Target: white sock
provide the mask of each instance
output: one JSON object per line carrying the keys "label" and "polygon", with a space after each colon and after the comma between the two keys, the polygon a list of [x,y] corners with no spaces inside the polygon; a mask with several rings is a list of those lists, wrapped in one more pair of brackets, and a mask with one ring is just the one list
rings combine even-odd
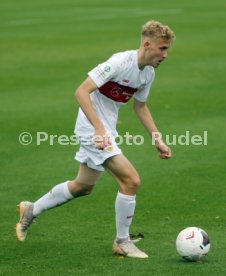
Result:
{"label": "white sock", "polygon": [[117,240],[123,240],[129,237],[129,229],[130,225],[132,222],[132,218],[134,214],[136,202],[135,197],[136,199],[136,195],[132,196],[123,194],[119,192],[118,192],[115,203],[116,217]]}
{"label": "white sock", "polygon": [[59,206],[73,198],[73,196],[70,192],[68,188],[68,181],[65,182],[57,185],[55,187],[46,194],[39,199],[35,202],[34,203],[33,214],[35,217],[37,216],[44,211],[54,207]]}

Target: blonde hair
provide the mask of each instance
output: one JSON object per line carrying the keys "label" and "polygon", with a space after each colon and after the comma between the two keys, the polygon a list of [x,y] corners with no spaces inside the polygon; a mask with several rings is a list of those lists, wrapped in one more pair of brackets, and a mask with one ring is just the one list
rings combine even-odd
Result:
{"label": "blonde hair", "polygon": [[142,26],[142,30],[141,34],[143,38],[144,36],[156,39],[161,39],[169,41],[174,40],[176,37],[174,33],[167,25],[164,25],[158,21],[152,20],[147,22]]}

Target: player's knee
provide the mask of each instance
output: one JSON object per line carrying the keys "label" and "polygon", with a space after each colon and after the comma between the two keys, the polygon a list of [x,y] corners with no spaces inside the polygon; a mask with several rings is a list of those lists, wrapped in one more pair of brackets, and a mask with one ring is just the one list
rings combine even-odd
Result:
{"label": "player's knee", "polygon": [[74,197],[85,196],[91,194],[92,191],[94,187],[94,185],[90,185],[82,183],[77,180],[75,180],[70,182],[70,191]]}
{"label": "player's knee", "polygon": [[80,196],[86,196],[90,194],[91,194],[91,193],[93,189],[94,185],[89,185],[81,183],[79,184],[81,184],[77,192]]}
{"label": "player's knee", "polygon": [[131,186],[132,188],[137,190],[140,186],[141,184],[141,182],[139,176],[134,176],[131,181]]}
{"label": "player's knee", "polygon": [[133,175],[132,177],[132,175],[128,177],[127,178],[123,183],[123,187],[122,187],[125,192],[131,192],[135,193],[139,187],[140,187],[141,183],[140,179],[138,175]]}
{"label": "player's knee", "polygon": [[92,185],[84,185],[80,191],[81,195],[85,195],[83,196],[91,194],[94,186]]}

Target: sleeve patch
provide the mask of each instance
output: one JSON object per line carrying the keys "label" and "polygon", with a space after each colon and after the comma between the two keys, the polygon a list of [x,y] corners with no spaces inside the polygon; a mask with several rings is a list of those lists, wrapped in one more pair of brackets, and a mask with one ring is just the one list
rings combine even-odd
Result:
{"label": "sleeve patch", "polygon": [[103,79],[107,80],[113,76],[115,71],[111,64],[107,62],[100,64],[97,66],[98,72],[101,76]]}

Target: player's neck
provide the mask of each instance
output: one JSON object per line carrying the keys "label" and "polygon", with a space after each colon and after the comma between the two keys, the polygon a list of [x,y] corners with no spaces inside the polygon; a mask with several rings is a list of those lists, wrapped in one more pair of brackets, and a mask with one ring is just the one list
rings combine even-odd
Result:
{"label": "player's neck", "polygon": [[144,56],[143,52],[141,48],[139,48],[138,51],[138,57],[137,55],[138,61],[138,68],[142,71],[145,67],[147,64],[145,63]]}

